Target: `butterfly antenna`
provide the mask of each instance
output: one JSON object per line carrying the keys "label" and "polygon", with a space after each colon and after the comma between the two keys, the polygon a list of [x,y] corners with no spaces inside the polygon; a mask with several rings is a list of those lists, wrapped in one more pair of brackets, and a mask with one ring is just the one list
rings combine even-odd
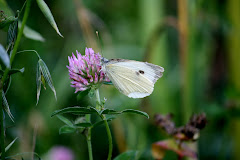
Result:
{"label": "butterfly antenna", "polygon": [[99,37],[99,33],[100,32],[96,31],[97,39],[98,37],[98,42],[100,46],[100,52],[102,55],[103,58],[102,45]]}

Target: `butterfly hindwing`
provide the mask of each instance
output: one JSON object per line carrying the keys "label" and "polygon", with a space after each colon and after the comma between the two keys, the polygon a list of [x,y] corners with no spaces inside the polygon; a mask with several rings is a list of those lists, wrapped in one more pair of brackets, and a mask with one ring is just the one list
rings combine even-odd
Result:
{"label": "butterfly hindwing", "polygon": [[147,96],[151,94],[153,90],[154,86],[154,83],[161,77],[164,70],[162,67],[150,63],[144,62],[138,62],[138,61],[118,59],[119,60],[111,60],[107,63],[105,65],[106,72],[108,76],[113,83],[119,91],[131,98],[142,98]]}

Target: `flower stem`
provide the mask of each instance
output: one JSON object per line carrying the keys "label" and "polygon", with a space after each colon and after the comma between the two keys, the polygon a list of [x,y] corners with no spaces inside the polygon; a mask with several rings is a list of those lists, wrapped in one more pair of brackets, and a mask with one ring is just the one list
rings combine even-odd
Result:
{"label": "flower stem", "polygon": [[[108,138],[109,144],[109,149],[108,156],[107,160],[111,160],[112,154],[112,148],[113,150],[112,142],[112,138],[110,129],[107,121],[105,116],[104,115],[100,115],[104,122],[104,124],[106,128]],[[99,89],[96,89],[95,91],[97,102],[96,108],[99,110],[101,110],[101,108],[100,103],[101,105],[100,98]]]}
{"label": "flower stem", "polygon": [[112,138],[110,129],[107,121],[105,116],[103,115],[102,114],[102,118],[104,122],[106,129],[108,137],[109,144],[109,148],[108,159],[106,160],[111,160],[112,154],[112,147],[113,149],[112,142]]}
{"label": "flower stem", "polygon": [[86,136],[87,140],[88,148],[89,156],[89,160],[93,160],[92,148],[91,139],[91,128],[88,128]]}
{"label": "flower stem", "polygon": [[[91,129],[93,128],[89,127],[86,129],[85,135],[87,140],[88,147],[89,159],[89,160],[93,160],[92,146],[91,141]],[[86,121],[90,123],[91,123],[91,115],[90,114],[86,114],[85,117]]]}
{"label": "flower stem", "polygon": [[[5,148],[4,143],[5,145],[4,128],[4,121],[3,112],[2,99],[2,95],[0,98],[0,128],[1,126],[0,131],[0,143],[1,151],[0,153],[2,153],[1,155],[1,159],[4,160],[5,160]],[[1,85],[0,94],[1,96],[2,94],[2,87]]]}

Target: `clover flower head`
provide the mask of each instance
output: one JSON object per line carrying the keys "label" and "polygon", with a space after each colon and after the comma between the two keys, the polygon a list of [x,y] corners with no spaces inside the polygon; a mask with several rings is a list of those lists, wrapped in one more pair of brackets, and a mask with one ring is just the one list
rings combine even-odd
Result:
{"label": "clover flower head", "polygon": [[86,48],[85,51],[85,55],[81,55],[78,51],[76,51],[77,55],[76,57],[72,52],[72,56],[68,58],[69,62],[69,66],[67,66],[69,73],[70,79],[74,81],[71,82],[71,86],[75,88],[76,88],[75,93],[79,91],[83,91],[90,88],[90,87],[94,85],[96,86],[104,82],[109,82],[109,79],[101,69],[102,68],[101,63],[101,56],[99,53],[95,53],[93,49],[91,48]]}
{"label": "clover flower head", "polygon": [[72,151],[72,150],[69,149],[69,148],[62,146],[56,146],[54,147],[50,150],[49,155],[51,157],[48,157],[52,160],[74,160],[74,155]]}

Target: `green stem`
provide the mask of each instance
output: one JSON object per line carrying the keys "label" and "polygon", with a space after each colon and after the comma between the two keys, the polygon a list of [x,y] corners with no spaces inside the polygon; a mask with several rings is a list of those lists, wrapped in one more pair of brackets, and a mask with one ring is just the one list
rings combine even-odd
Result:
{"label": "green stem", "polygon": [[[1,80],[0,93],[0,122],[1,127],[0,130],[1,130],[0,134],[0,142],[2,154],[1,157],[2,160],[5,160],[5,156],[4,137],[4,128],[3,124],[4,124],[2,104],[2,97],[3,87],[4,83],[7,78],[10,68],[6,68],[3,76]],[[18,47],[20,43],[21,38],[23,34],[23,30],[27,20],[29,14],[30,8],[31,0],[27,0],[27,2],[23,18],[21,27],[18,33],[16,41],[14,45],[14,46],[10,59],[10,65],[11,67],[14,60],[15,56],[17,52]]]}
{"label": "green stem", "polygon": [[[104,115],[100,115],[104,122],[104,124],[106,128],[108,138],[109,144],[109,149],[108,156],[107,160],[111,160],[112,154],[112,148],[113,150],[112,142],[112,138],[110,129],[107,121],[105,116]],[[99,110],[101,110],[101,106],[100,105],[101,103],[100,98],[99,89],[96,89],[95,91],[97,102],[96,108]]]}
{"label": "green stem", "polygon": [[[29,14],[31,2],[33,0],[27,0],[27,2],[23,18],[21,27],[18,33],[16,41],[14,45],[14,46],[10,59],[10,64],[11,66],[13,62],[16,54],[17,52],[18,47],[20,43],[21,37],[22,37],[24,28]],[[6,69],[3,76],[2,81],[2,83],[3,85],[8,75],[10,68],[6,68]]]}
{"label": "green stem", "polygon": [[108,159],[106,160],[111,160],[112,154],[112,147],[113,149],[112,142],[112,138],[110,129],[107,121],[105,116],[103,115],[101,115],[102,118],[104,122],[106,129],[108,137],[109,144],[109,148]]}
{"label": "green stem", "polygon": [[[5,139],[4,134],[4,122],[3,111],[2,100],[2,96],[0,98],[0,128],[1,126],[0,131],[0,138],[1,152],[2,152],[1,157],[2,160],[5,160],[5,145],[4,147],[5,142],[3,141],[5,141],[4,137]],[[0,91],[0,95],[2,95],[2,90],[1,88]]]}
{"label": "green stem", "polygon": [[91,141],[91,129],[90,127],[87,131],[86,137],[87,137],[88,150],[89,154],[89,160],[93,160],[92,146]]}
{"label": "green stem", "polygon": [[[87,140],[88,148],[89,156],[89,160],[93,160],[92,146],[91,141],[91,129],[93,128],[90,127],[88,128],[87,129],[85,135]],[[91,123],[91,115],[90,114],[86,114],[85,117],[86,121],[90,123]]]}
{"label": "green stem", "polygon": [[37,51],[33,50],[24,50],[22,51],[18,51],[17,54],[19,53],[28,52],[33,52],[37,55],[40,60],[41,58]]}

